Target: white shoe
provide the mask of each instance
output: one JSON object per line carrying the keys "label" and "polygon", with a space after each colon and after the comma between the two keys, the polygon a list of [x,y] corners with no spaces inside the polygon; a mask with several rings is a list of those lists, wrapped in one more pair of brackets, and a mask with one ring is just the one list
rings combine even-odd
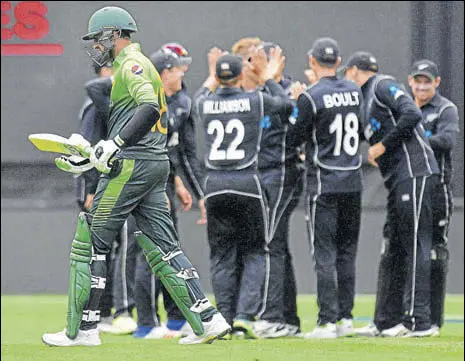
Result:
{"label": "white shoe", "polygon": [[125,332],[118,328],[113,325],[113,319],[110,315],[110,317],[102,317],[100,321],[97,325],[97,329],[100,333],[117,334],[125,334],[128,332]]}
{"label": "white shoe", "polygon": [[346,319],[344,318],[342,319],[336,323],[336,329],[338,338],[339,337],[352,337],[356,335],[355,333],[352,319]]}
{"label": "white shoe", "polygon": [[259,337],[264,338],[274,338],[285,337],[290,333],[290,329],[286,325],[285,323],[274,322],[270,322],[265,320],[259,320],[253,323],[253,330]]}
{"label": "white shoe", "polygon": [[299,337],[300,334],[301,336],[300,328],[298,326],[290,324],[286,324],[287,329],[288,327],[289,332],[287,336],[288,337]]}
{"label": "white shoe", "polygon": [[198,336],[193,333],[191,335],[184,337],[179,340],[179,344],[191,344],[212,343],[216,339],[223,337],[231,331],[231,327],[220,313],[215,313],[210,322],[203,322],[204,332],[202,336]]}
{"label": "white shoe", "polygon": [[316,326],[312,332],[306,333],[303,336],[303,338],[310,339],[334,339],[338,337],[337,334],[336,324],[332,323],[327,323],[327,324],[320,326]]}
{"label": "white shoe", "polygon": [[170,339],[171,338],[178,338],[190,336],[194,334],[194,333],[191,326],[190,325],[186,320],[182,327],[178,330],[173,330],[168,328],[167,331],[168,331],[165,337],[166,338]]}
{"label": "white shoe", "polygon": [[426,330],[420,331],[410,331],[403,336],[404,338],[417,337],[429,337],[433,335],[433,328],[431,328]]}
{"label": "white shoe", "polygon": [[355,328],[354,331],[357,336],[368,337],[375,337],[380,336],[381,332],[379,331],[374,323],[372,323],[368,325],[361,328]]}
{"label": "white shoe", "polygon": [[125,334],[132,334],[137,328],[137,323],[130,316],[126,315],[122,315],[117,317],[113,320],[112,326],[113,325],[115,329],[114,333]]}
{"label": "white shoe", "polygon": [[382,331],[381,334],[382,337],[401,337],[405,335],[410,332],[410,330],[400,323],[395,326],[388,329]]}
{"label": "white shoe", "polygon": [[439,326],[436,325],[432,325],[431,330],[432,328],[432,335],[430,336],[435,337],[439,337],[440,335],[440,330]]}
{"label": "white shoe", "polygon": [[166,327],[166,325],[162,324],[161,326],[157,326],[152,328],[152,329],[147,335],[142,338],[146,339],[162,339],[167,337],[169,331]]}
{"label": "white shoe", "polygon": [[96,346],[101,345],[101,341],[99,335],[98,329],[93,329],[85,331],[81,330],[78,331],[78,334],[75,339],[70,339],[66,334],[66,328],[62,331],[57,333],[47,333],[42,336],[42,341],[46,344],[50,346]]}

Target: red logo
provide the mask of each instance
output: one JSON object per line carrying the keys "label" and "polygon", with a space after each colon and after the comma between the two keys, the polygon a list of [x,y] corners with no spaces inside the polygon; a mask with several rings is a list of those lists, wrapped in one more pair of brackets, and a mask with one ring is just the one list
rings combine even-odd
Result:
{"label": "red logo", "polygon": [[[49,22],[45,17],[48,9],[45,4],[39,1],[21,1],[14,5],[9,1],[1,1],[1,38],[2,42],[1,47],[1,56],[8,56],[48,55],[55,56],[63,54],[63,46],[60,44],[37,43],[36,41],[45,37],[49,32]],[[14,43],[16,38],[31,42],[25,43]],[[4,41],[11,41],[11,43],[4,43]]]}
{"label": "red logo", "polygon": [[134,64],[131,68],[131,72],[137,75],[139,75],[143,73],[143,68],[138,64]]}

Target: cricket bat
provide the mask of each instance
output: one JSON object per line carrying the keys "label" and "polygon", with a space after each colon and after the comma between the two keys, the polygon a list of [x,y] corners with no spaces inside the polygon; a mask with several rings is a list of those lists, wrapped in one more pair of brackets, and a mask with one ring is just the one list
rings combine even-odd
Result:
{"label": "cricket bat", "polygon": [[90,143],[81,136],[77,134],[73,134],[70,138],[66,138],[59,135],[48,133],[38,133],[34,134],[30,134],[28,138],[34,145],[39,150],[47,152],[51,152],[69,155],[77,155],[85,158],[89,158],[91,151]]}

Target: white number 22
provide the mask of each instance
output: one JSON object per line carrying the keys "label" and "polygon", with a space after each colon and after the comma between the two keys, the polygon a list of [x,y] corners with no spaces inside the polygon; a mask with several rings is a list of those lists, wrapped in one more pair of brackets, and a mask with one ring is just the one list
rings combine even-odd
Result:
{"label": "white number 22", "polygon": [[[239,160],[245,158],[245,151],[242,149],[237,149],[242,142],[244,137],[245,131],[243,123],[238,119],[230,119],[224,129],[222,122],[218,120],[212,120],[208,125],[207,132],[211,135],[216,132],[216,137],[213,142],[209,156],[209,160]],[[236,135],[225,151],[219,149],[224,139],[225,132],[231,135],[235,129],[237,131]]]}

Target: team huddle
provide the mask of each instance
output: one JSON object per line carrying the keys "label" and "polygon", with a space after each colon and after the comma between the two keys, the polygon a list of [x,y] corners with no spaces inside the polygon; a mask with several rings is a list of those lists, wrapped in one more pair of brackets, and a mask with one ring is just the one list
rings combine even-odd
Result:
{"label": "team huddle", "polygon": [[[452,210],[451,180],[452,176],[451,155],[459,129],[457,107],[437,92],[440,80],[438,66],[427,59],[414,62],[408,81],[413,98],[394,77],[379,73],[377,58],[365,51],[354,52],[343,66],[337,41],[328,37],[316,39],[308,53],[309,69],[305,71],[309,85],[293,81],[283,73],[286,59],[279,45],[256,38],[240,38],[228,52],[215,47],[208,52],[208,77],[191,98],[182,80],[192,60],[183,46],[176,43],[166,44],[147,58],[130,38],[138,29],[132,16],[122,8],[106,7],[94,12],[89,21],[88,32],[83,38],[98,73],[110,68],[109,76],[102,76],[85,85],[93,108],[81,133],[94,145],[85,167],[70,157],[61,157],[60,169],[93,177],[79,194],[81,210],[71,250],[67,326],[62,332],[42,335],[43,343],[53,346],[100,346],[99,332],[110,332],[115,325],[140,338],[179,337],[179,344],[209,343],[236,335],[248,339],[294,337],[323,339],[353,336],[416,337],[439,336],[443,321],[448,261],[447,238]],[[361,142],[369,143],[368,161],[380,170],[388,195],[383,247],[379,267],[374,323],[359,329],[354,328],[355,267],[361,222],[363,184]],[[290,217],[299,201],[304,194],[307,225],[317,281],[318,321],[313,331],[302,333],[297,307],[297,289],[288,239]],[[211,278],[216,306],[203,293],[197,271],[181,248],[177,231],[176,201],[187,211],[192,206],[192,197],[182,181],[187,181],[198,202],[202,217],[197,223],[207,225]],[[117,272],[109,272],[110,263],[127,261],[111,257],[113,245],[118,238],[125,259],[132,246],[133,304],[120,301]],[[204,131],[204,172],[197,156],[195,128],[198,123]],[[160,324],[153,292],[162,293],[168,321]],[[130,316],[133,308],[137,309],[137,324]],[[113,318],[105,330],[104,321]]]}

